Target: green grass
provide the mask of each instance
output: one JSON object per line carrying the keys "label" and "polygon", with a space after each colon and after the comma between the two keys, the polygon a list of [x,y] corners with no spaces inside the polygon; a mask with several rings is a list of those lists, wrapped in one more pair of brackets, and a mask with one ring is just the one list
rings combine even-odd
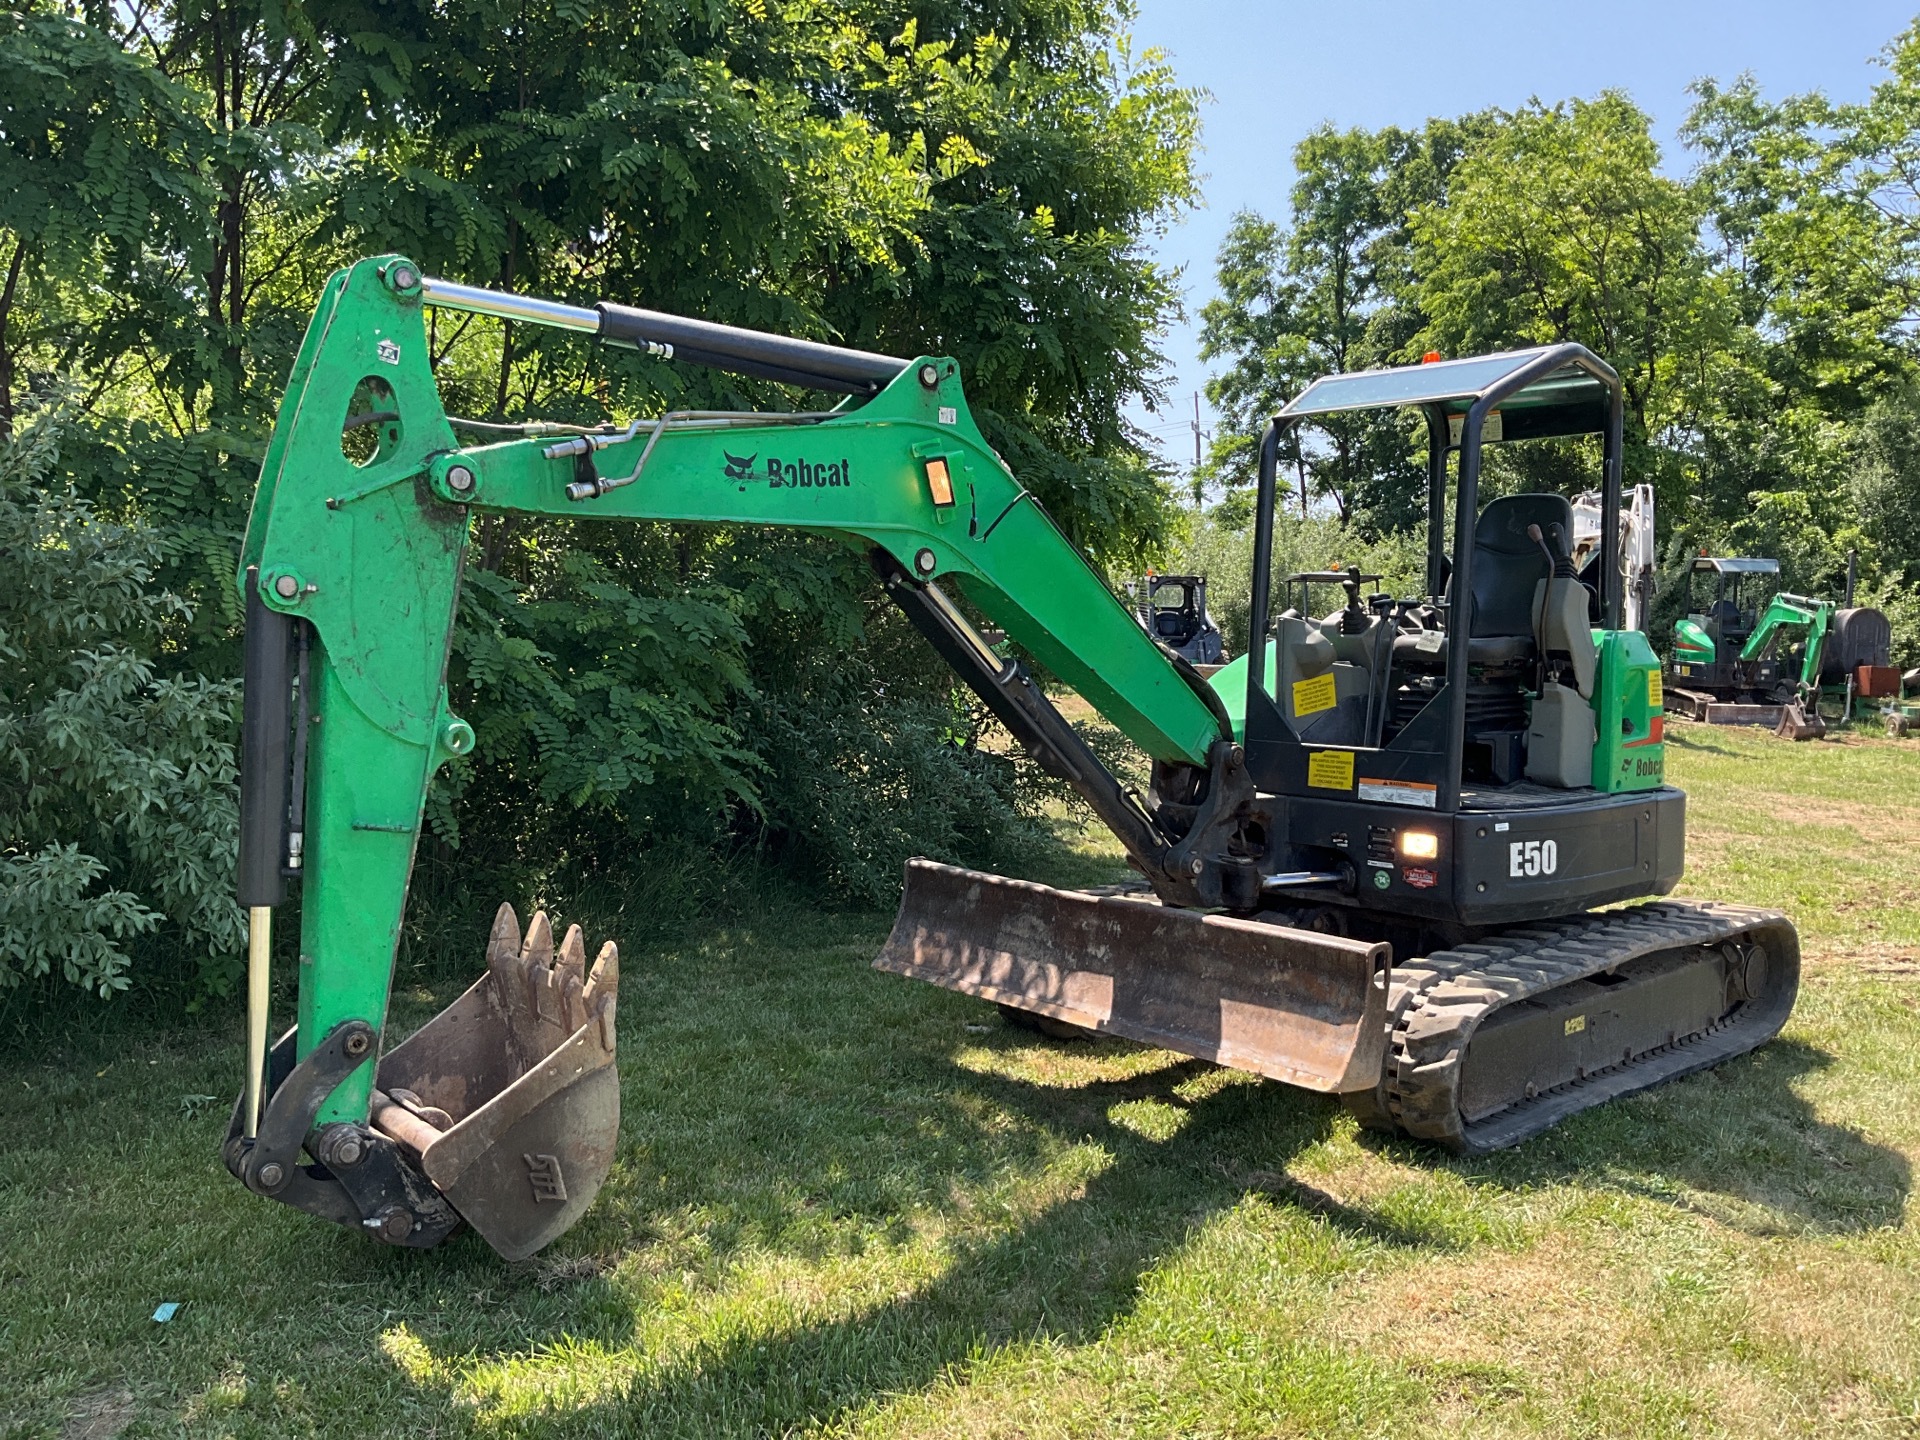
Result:
{"label": "green grass", "polygon": [[[1693,797],[1689,893],[1784,907],[1801,922],[1809,958],[1802,1003],[1782,1040],[1725,1068],[1585,1115],[1510,1153],[1469,1162],[1358,1133],[1334,1103],[1121,1042],[1054,1045],[1004,1027],[986,1005],[869,970],[888,917],[777,915],[668,944],[622,934],[623,1150],[611,1181],[584,1223],[536,1261],[508,1267],[469,1236],[426,1254],[394,1252],[244,1194],[215,1158],[239,1064],[238,1026],[81,1041],[58,1062],[8,1060],[0,1078],[0,1435],[992,1435],[1910,1435],[1920,1428],[1920,1233],[1907,1210],[1920,1133],[1920,882],[1913,874],[1920,746],[1856,740],[1810,745],[1676,726],[1670,767]],[[1110,870],[1113,852],[1087,839],[1051,879]],[[185,1302],[169,1325],[148,1318],[163,1300]],[[413,1019],[446,996],[405,994]]]}

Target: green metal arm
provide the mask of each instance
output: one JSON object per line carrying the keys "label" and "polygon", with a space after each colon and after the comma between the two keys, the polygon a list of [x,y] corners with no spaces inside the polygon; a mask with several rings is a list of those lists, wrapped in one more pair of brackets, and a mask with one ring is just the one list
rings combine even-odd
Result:
{"label": "green metal arm", "polygon": [[[431,369],[418,268],[392,256],[363,261],[330,277],[297,358],[255,495],[239,573],[257,566],[263,603],[312,627],[297,1054],[301,1057],[348,1019],[383,1030],[392,968],[428,780],[441,763],[472,748],[473,731],[449,712],[444,681],[461,563],[473,511],[778,526],[837,536],[864,549],[882,549],[918,582],[950,581],[1157,761],[1204,767],[1222,734],[1216,712],[1147,636],[989,447],[971,419],[953,361],[916,360],[865,402],[820,417],[766,423],[692,419],[575,455],[583,447],[542,437],[462,450],[444,413]],[[342,429],[363,379],[378,380],[392,396],[372,460],[357,466],[342,453]],[[325,1104],[318,1123],[366,1118],[372,1067],[363,1065]],[[519,300],[521,318],[539,321],[563,308]],[[940,462],[951,480],[952,504],[936,503]]]}
{"label": "green metal arm", "polygon": [[1774,595],[1742,649],[1740,659],[1752,662],[1765,656],[1778,637],[1803,628],[1806,632],[1798,683],[1801,693],[1805,696],[1817,690],[1826,639],[1834,607],[1830,602],[1781,592]]}

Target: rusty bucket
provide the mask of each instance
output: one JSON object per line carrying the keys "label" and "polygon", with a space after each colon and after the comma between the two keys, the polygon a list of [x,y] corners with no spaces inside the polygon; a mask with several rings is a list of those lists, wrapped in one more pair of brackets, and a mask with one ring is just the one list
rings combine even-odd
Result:
{"label": "rusty bucket", "polygon": [[556,952],[547,916],[536,912],[524,939],[512,907],[502,904],[492,929],[485,977],[379,1062],[371,1118],[375,1127],[415,1156],[425,1174],[466,1222],[506,1259],[529,1257],[569,1228],[587,1209],[611,1168],[619,1127],[619,1085],[615,1062],[616,946],[606,943],[588,973],[581,930],[571,926]]}
{"label": "rusty bucket", "polygon": [[1373,1089],[1384,1065],[1389,947],[1253,920],[1164,907],[1149,897],[1069,891],[914,859],[908,863],[906,888],[894,927],[875,967],[1096,1031],[1112,1033],[1324,1093]]}
{"label": "rusty bucket", "polygon": [[1827,727],[1814,702],[1800,696],[1782,707],[1775,733],[1780,737],[1795,741],[1803,741],[1821,738],[1827,733]]}

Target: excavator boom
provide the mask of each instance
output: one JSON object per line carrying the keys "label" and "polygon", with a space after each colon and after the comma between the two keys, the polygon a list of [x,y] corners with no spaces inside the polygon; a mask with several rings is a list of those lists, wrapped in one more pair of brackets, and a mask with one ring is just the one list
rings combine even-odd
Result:
{"label": "excavator boom", "polygon": [[[474,747],[473,729],[451,712],[444,679],[463,555],[475,512],[785,527],[838,538],[868,553],[888,594],[1043,765],[1079,789],[1166,905],[1253,908],[1261,879],[1221,838],[1248,789],[1222,705],[1197,674],[1151,640],[980,435],[951,359],[896,359],[605,304],[589,310],[430,280],[402,256],[363,260],[329,279],[299,354],[256,492],[238,575],[248,614],[240,898],[252,917],[249,1086],[235,1110],[224,1158],[248,1188],[404,1245],[431,1245],[465,1221],[506,1256],[530,1254],[573,1223],[611,1165],[619,1120],[614,1017],[618,959],[608,944],[590,970],[577,926],[558,943],[544,914],[526,927],[503,905],[480,983],[406,1043],[381,1054],[392,968],[427,786],[437,767]],[[1251,1054],[1269,1072],[1334,1090],[1372,1082],[1383,1041],[1385,947],[1295,932],[1245,996],[1218,975],[1185,985],[1190,1014],[1169,1018],[1114,953],[1168,956],[1147,988],[1177,988],[1198,959],[1161,906],[1135,900],[1092,914],[1030,893],[978,915],[935,916],[907,930],[937,937],[887,967],[1043,1011],[1066,989],[1105,993],[1105,1008],[1073,1010],[1092,1024],[1217,1058]],[[433,305],[594,334],[605,342],[847,396],[835,409],[790,414],[685,412],[603,430],[540,426],[509,440],[466,448],[440,404],[422,312]],[[948,591],[961,596],[1091,702],[1156,763],[1157,789],[1178,804],[1144,800],[1105,769],[1020,666],[989,647]],[[268,1052],[266,973],[271,914],[291,877],[302,882],[297,1025]],[[1006,953],[1006,920],[1063,934],[1042,959]],[[1215,928],[1244,956],[1263,950],[1263,936]],[[971,968],[989,949],[1013,966],[986,977]],[[946,903],[923,882],[907,910]]]}

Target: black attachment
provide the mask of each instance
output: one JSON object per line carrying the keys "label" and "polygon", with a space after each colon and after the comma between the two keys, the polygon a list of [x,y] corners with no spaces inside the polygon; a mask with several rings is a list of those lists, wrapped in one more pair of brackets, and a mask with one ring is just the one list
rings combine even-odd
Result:
{"label": "black attachment", "polygon": [[283,873],[288,812],[291,691],[290,645],[294,620],[267,607],[259,592],[260,577],[256,566],[246,571],[243,712],[240,765],[240,829],[236,897],[244,908],[278,905],[286,896]]}
{"label": "black attachment", "polygon": [[675,359],[722,370],[837,393],[873,395],[909,367],[907,360],[605,302],[596,307],[600,317],[599,337],[612,343],[641,349],[650,344],[669,346]]}
{"label": "black attachment", "polygon": [[[352,1020],[337,1026],[304,1060],[294,1064],[297,1031],[289,1030],[272,1049],[268,1067],[270,1095],[254,1140],[245,1139],[243,1129],[244,1097],[236,1103],[223,1149],[226,1168],[254,1192],[398,1246],[427,1249],[462,1224],[458,1215],[403,1151],[385,1137],[362,1126],[331,1125],[313,1134],[313,1121],[321,1104],[344,1079],[374,1056],[376,1036],[364,1021]],[[303,1144],[326,1157],[322,1164],[299,1164]]]}

